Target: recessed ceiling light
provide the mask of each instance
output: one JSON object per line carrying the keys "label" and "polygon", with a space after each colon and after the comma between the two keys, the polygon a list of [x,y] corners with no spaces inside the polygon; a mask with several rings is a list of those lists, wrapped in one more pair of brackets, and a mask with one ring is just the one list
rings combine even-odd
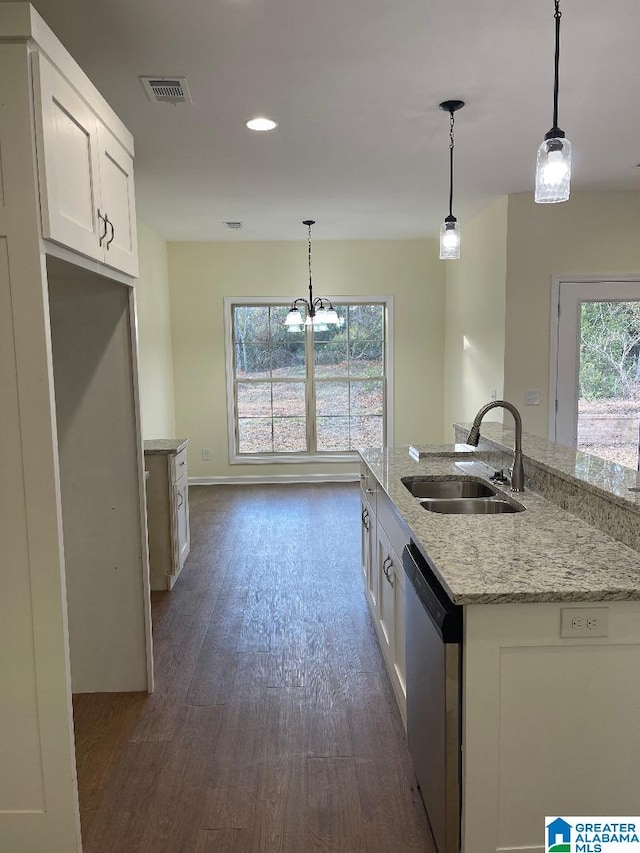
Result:
{"label": "recessed ceiling light", "polygon": [[256,131],[270,131],[274,129],[278,126],[278,123],[271,119],[264,117],[256,117],[246,122],[246,126],[250,129]]}

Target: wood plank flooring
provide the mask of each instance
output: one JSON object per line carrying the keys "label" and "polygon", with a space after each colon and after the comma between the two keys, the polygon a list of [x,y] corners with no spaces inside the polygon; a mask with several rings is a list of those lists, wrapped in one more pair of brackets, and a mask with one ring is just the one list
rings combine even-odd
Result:
{"label": "wood plank flooring", "polygon": [[407,751],[405,734],[364,599],[359,566],[359,494],[357,484],[193,487],[190,491],[192,553],[172,593],[153,593],[155,694],[87,694],[73,697],[84,853],[305,853],[313,851],[352,853],[435,853]]}

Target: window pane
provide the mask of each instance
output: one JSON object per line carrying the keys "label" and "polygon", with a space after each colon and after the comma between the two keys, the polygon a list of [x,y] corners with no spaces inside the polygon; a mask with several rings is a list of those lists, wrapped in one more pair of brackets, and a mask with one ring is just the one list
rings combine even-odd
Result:
{"label": "window pane", "polygon": [[331,340],[317,341],[314,336],[314,363],[315,375],[318,377],[331,376],[348,376],[347,350],[347,344],[345,332],[336,332]]}
{"label": "window pane", "polygon": [[327,382],[323,381],[316,384],[316,413],[319,415],[348,415],[349,411],[349,382]]}
{"label": "window pane", "polygon": [[274,418],[273,423],[274,445],[274,451],[279,452],[298,452],[306,450],[306,430],[304,418]]}
{"label": "window pane", "polygon": [[238,416],[242,418],[271,417],[272,410],[271,395],[271,383],[255,383],[239,382],[237,386],[238,412]]}
{"label": "window pane", "polygon": [[349,417],[331,417],[319,416],[317,419],[317,446],[319,451],[336,451],[340,450],[344,451],[349,449]]}
{"label": "window pane", "polygon": [[354,449],[371,447],[378,448],[383,446],[383,416],[366,416],[353,418],[350,420],[351,442],[350,449]]}
{"label": "window pane", "polygon": [[234,337],[234,342],[250,342],[254,343],[258,340],[267,340],[269,336],[269,306],[236,306],[234,309],[233,321]]}
{"label": "window pane", "polygon": [[243,453],[271,452],[273,448],[272,433],[272,424],[271,419],[261,418],[238,418],[239,445],[238,452]]}
{"label": "window pane", "polygon": [[350,384],[350,415],[353,417],[359,415],[383,415],[383,389],[382,382],[373,380],[374,381],[352,381]]}
{"label": "window pane", "polygon": [[273,383],[273,411],[274,415],[287,416],[305,416],[305,383],[282,383]]}
{"label": "window pane", "polygon": [[261,344],[235,343],[235,353],[236,373],[237,377],[267,378],[270,376],[271,362],[271,351],[268,340]]}
{"label": "window pane", "polygon": [[292,339],[288,332],[284,332],[288,336],[283,340],[274,341],[273,358],[273,375],[276,377],[290,377],[305,376],[306,370],[305,364],[306,358],[306,345],[304,336],[297,339]]}
{"label": "window pane", "polygon": [[357,376],[382,376],[384,371],[383,357],[384,353],[384,309],[382,305],[359,305],[349,306],[347,327],[348,331],[348,346],[350,375]]}

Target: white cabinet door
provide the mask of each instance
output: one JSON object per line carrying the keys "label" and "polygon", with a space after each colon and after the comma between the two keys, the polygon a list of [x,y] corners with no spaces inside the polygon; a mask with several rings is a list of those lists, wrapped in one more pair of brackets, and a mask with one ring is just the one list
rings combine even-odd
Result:
{"label": "white cabinet door", "polygon": [[381,630],[379,635],[383,645],[383,652],[389,664],[393,664],[395,630],[394,629],[394,613],[395,609],[394,596],[395,579],[394,575],[395,571],[390,543],[382,528],[378,525],[377,556],[377,566],[379,590],[378,603],[378,617]]}
{"label": "white cabinet door", "polygon": [[393,557],[395,573],[394,606],[394,670],[403,699],[406,704],[406,629],[405,606],[405,585],[408,581],[405,576],[400,556],[393,550]]}
{"label": "white cabinet door", "polygon": [[176,515],[175,523],[177,531],[177,550],[178,562],[177,560],[178,571],[182,570],[190,549],[190,538],[187,477],[186,474],[174,484]]}
{"label": "white cabinet door", "polygon": [[137,238],[133,173],[133,160],[116,138],[102,123],[98,121],[99,160],[102,212],[106,219],[106,235],[103,242],[105,263],[128,274],[138,276]]}
{"label": "white cabinet door", "polygon": [[36,103],[35,108],[41,215],[43,236],[97,260],[103,260],[104,224],[98,215],[100,194],[96,116],[75,90],[40,53],[33,56]]}

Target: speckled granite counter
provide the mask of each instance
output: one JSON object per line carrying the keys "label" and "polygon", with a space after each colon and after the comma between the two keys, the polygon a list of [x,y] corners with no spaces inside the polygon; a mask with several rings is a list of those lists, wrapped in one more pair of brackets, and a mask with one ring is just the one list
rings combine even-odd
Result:
{"label": "speckled granite counter", "polygon": [[174,454],[179,452],[185,448],[189,439],[158,439],[156,440],[148,440],[144,441],[144,454]]}
{"label": "speckled granite counter", "polygon": [[[432,565],[454,602],[461,604],[558,601],[640,600],[640,554],[534,491],[529,490],[515,496],[527,511],[511,514],[464,516],[432,513],[423,509],[401,482],[401,477],[415,475],[464,476],[455,466],[454,461],[476,455],[469,447],[452,445],[448,447],[419,448],[428,455],[418,461],[411,458],[407,448],[361,451],[361,456]],[[504,445],[509,446],[511,439],[505,430]],[[630,492],[630,503],[636,504],[637,496]],[[525,451],[532,455],[533,448],[526,444]],[[603,470],[597,459],[592,464]]]}

